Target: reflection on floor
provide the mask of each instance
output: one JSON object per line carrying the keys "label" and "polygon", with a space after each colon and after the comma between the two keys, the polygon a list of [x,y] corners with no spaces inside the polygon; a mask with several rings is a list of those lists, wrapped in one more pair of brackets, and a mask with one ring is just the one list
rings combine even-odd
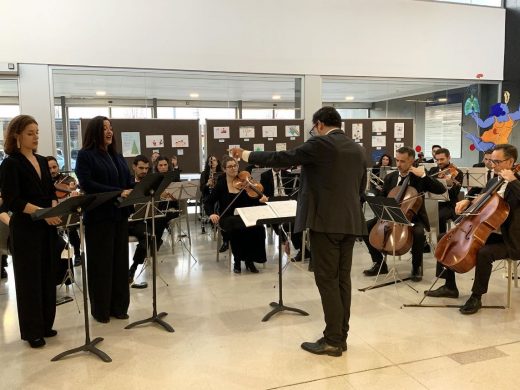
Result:
{"label": "reflection on floor", "polygon": [[[10,279],[0,281],[0,376],[3,388],[52,389],[108,388],[145,389],[364,389],[518,389],[518,370],[520,359],[520,335],[519,331],[520,290],[513,290],[513,305],[511,309],[483,309],[474,316],[462,316],[456,308],[418,308],[402,307],[407,303],[417,303],[433,280],[434,260],[431,254],[425,255],[425,276],[422,282],[413,284],[419,294],[404,285],[390,286],[365,292],[357,291],[374,280],[362,276],[362,270],[371,266],[364,244],[356,243],[353,270],[353,299],[348,351],[340,358],[312,355],[300,349],[301,342],[321,338],[323,318],[319,297],[313,278],[305,263],[290,263],[284,272],[284,303],[310,312],[308,317],[286,312],[277,314],[268,322],[261,322],[262,317],[270,310],[269,303],[278,297],[276,249],[272,242],[268,245],[269,261],[259,274],[251,274],[244,269],[240,275],[230,273],[226,254],[215,263],[216,243],[211,234],[201,234],[200,226],[193,225],[193,252],[198,262],[190,258],[178,241],[173,255],[167,242],[160,251],[158,270],[168,285],[158,280],[158,309],[169,313],[165,320],[174,327],[175,333],[169,333],[154,324],[127,330],[123,329],[128,323],[151,316],[151,293],[150,272],[146,270],[140,278],[149,282],[150,287],[143,290],[131,289],[130,320],[113,320],[108,324],[91,323],[91,337],[105,337],[99,347],[113,359],[113,363],[104,363],[91,354],[78,354],[58,362],[49,362],[54,355],[84,343],[83,316],[78,309],[77,302],[82,308],[79,290],[75,289],[76,301],[58,306],[55,328],[60,332],[56,338],[48,339],[45,348],[33,351],[19,337],[12,266],[8,267]],[[497,270],[492,277],[489,293],[483,297],[483,304],[500,305],[505,303],[507,283],[503,270]],[[430,299],[425,302],[463,304],[468,297],[472,282],[473,271],[457,277],[461,295],[460,299]],[[403,257],[396,265],[404,277],[410,272],[410,260]]]}

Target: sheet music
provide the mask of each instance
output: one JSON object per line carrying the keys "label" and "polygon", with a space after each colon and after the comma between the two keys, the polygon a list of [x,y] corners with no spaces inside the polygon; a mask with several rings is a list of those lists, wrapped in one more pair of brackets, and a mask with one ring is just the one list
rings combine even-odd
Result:
{"label": "sheet music", "polygon": [[293,200],[286,200],[288,201],[271,202],[267,202],[267,205],[272,209],[276,216],[280,218],[289,217],[293,217],[296,215],[297,205],[297,201]]}
{"label": "sheet music", "polygon": [[296,216],[296,208],[297,202],[294,200],[287,200],[289,201],[269,202],[264,206],[258,206],[239,208],[235,209],[235,215],[239,215],[242,219],[246,227],[256,226],[258,220],[265,219],[292,217]]}

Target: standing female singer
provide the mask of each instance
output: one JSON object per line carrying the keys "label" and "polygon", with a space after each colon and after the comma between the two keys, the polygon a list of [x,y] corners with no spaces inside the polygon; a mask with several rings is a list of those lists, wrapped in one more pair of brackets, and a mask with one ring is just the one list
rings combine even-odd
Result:
{"label": "standing female singer", "polygon": [[[128,218],[130,214],[129,208],[118,208],[111,201],[104,204],[84,214],[86,246],[88,263],[87,274],[92,316],[99,322],[104,323],[109,322],[111,316],[120,319],[128,319],[127,311],[129,304],[128,265]],[[122,156],[116,152],[116,145],[110,120],[102,116],[98,116],[89,121],[83,139],[83,146],[78,154],[75,170],[81,187],[86,194],[91,194],[114,191],[121,191],[121,197],[127,197],[131,190],[132,182],[130,172],[126,162]]]}
{"label": "standing female singer", "polygon": [[[224,156],[222,163],[225,170],[225,174],[219,178],[213,190],[207,199],[205,205],[207,215],[210,215],[210,219],[212,223],[219,223],[222,229],[229,234],[231,245],[231,249],[235,260],[234,265],[234,273],[241,273],[241,261],[244,261],[248,270],[253,273],[259,273],[253,262],[263,263],[266,262],[265,240],[265,230],[263,226],[255,226],[246,228],[240,217],[234,215],[235,208],[254,206],[258,206],[268,200],[264,195],[260,200],[249,197],[245,191],[236,196],[240,191],[233,186],[233,180],[238,176],[238,164],[232,157]],[[214,212],[215,206],[218,202],[219,215]],[[232,201],[234,203],[228,208]]]}
{"label": "standing female singer", "polygon": [[56,205],[57,201],[46,159],[35,153],[38,145],[38,123],[29,115],[19,115],[9,123],[4,143],[4,150],[10,156],[2,162],[2,197],[8,210],[12,212],[10,223],[10,239],[16,290],[19,324],[22,339],[28,341],[31,347],[35,348],[45,346],[45,337],[53,337],[58,333],[52,329],[56,310],[55,269],[55,246],[57,235],[55,225],[60,224],[60,218],[56,217],[37,221],[33,221],[30,215],[40,209]]}

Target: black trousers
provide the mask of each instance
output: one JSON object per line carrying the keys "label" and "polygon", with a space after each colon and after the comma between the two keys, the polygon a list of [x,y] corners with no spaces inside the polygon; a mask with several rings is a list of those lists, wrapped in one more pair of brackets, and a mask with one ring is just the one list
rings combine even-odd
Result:
{"label": "black trousers", "polygon": [[119,315],[127,313],[129,304],[128,265],[128,220],[116,221],[118,222],[108,222],[90,223],[85,225],[88,284],[92,315],[98,319],[108,319],[110,315]]}
{"label": "black trousers", "polygon": [[355,236],[346,234],[317,232],[310,230],[310,238],[312,242],[311,250],[313,261],[315,279],[321,298],[326,326],[323,333],[327,343],[334,346],[339,346],[348,338],[351,298],[351,272],[353,248],[355,241]]}
{"label": "black trousers", "polygon": [[[492,233],[488,238],[485,245],[478,251],[475,272],[474,282],[472,287],[472,291],[474,294],[481,295],[487,293],[492,270],[492,265],[494,261],[509,258],[508,250],[501,234]],[[453,288],[456,287],[455,282],[455,272],[447,268],[442,275],[447,280],[446,284]],[[442,269],[442,265],[437,262],[437,272],[438,276]]]}
{"label": "black trousers", "polygon": [[44,221],[32,221],[30,215],[14,214],[10,221],[10,239],[13,262],[20,333],[23,340],[32,340],[44,337],[45,333],[51,330],[54,323],[56,308],[56,289],[55,285],[56,263],[56,251],[55,247],[57,235],[56,229],[50,226]]}
{"label": "black trousers", "polygon": [[455,206],[448,202],[442,202],[444,203],[439,203],[438,207],[439,229],[439,234],[444,234],[447,230],[447,224],[449,220],[456,220]]}
{"label": "black trousers", "polygon": [[[423,260],[423,251],[426,238],[424,232],[424,224],[420,221],[415,221],[412,229],[413,239],[413,243],[411,248],[412,258],[412,266],[415,271],[418,267],[422,266]],[[371,245],[369,241],[369,236],[363,236],[363,240],[367,246],[373,262],[380,263],[383,259],[383,254]],[[370,232],[379,219],[375,218],[367,221],[367,226],[368,232]]]}

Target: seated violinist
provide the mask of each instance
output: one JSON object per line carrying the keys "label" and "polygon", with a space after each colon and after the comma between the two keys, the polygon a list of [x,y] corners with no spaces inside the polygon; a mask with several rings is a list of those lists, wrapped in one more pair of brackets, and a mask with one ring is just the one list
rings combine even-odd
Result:
{"label": "seated violinist", "polygon": [[[487,239],[485,245],[479,249],[476,258],[475,275],[472,290],[472,294],[465,304],[459,309],[462,314],[475,314],[481,307],[481,296],[487,292],[488,285],[492,270],[492,263],[496,260],[508,258],[516,260],[520,260],[520,220],[520,176],[514,166],[518,156],[517,148],[509,144],[500,144],[495,146],[491,156],[491,161],[496,176],[488,182],[482,194],[496,186],[496,193],[505,200],[509,206],[509,214],[500,227],[501,234],[493,233]],[[431,292],[425,291],[426,296],[436,297],[458,298],[459,294],[455,281],[455,274],[451,269],[445,269],[442,276],[446,279],[446,284]],[[472,203],[468,198],[457,203],[455,210],[457,214],[461,214]],[[437,272],[440,273],[442,266],[438,263]]]}
{"label": "seated violinist", "polygon": [[463,172],[453,165],[450,160],[451,159],[449,150],[445,148],[437,148],[434,157],[438,166],[431,169],[428,174],[439,179],[445,179],[448,190],[449,201],[442,201],[438,203],[439,234],[445,233],[447,229],[447,224],[448,220],[455,220],[455,206],[458,200],[458,196],[462,188]]}
{"label": "seated violinist", "polygon": [[[241,207],[256,206],[267,201],[267,197],[263,196],[254,198],[249,196],[245,191],[240,191],[233,183],[237,184],[238,170],[238,163],[232,157],[226,156],[222,159],[222,165],[225,171],[225,175],[220,176],[211,194],[206,198],[205,205],[206,212],[213,224],[218,223],[223,231],[227,232],[229,236],[232,251],[234,258],[234,273],[241,273],[241,261],[245,261],[246,269],[253,273],[259,273],[253,262],[263,263],[267,261],[265,246],[265,230],[263,226],[255,226],[246,228],[240,216],[234,214],[234,210]],[[215,211],[218,206],[218,212]]]}
{"label": "seated violinist", "polygon": [[[400,147],[396,152],[396,159],[397,171],[393,171],[385,176],[382,190],[382,196],[387,196],[394,187],[400,186],[409,175],[409,185],[415,188],[420,195],[429,192],[437,194],[442,194],[445,190],[444,185],[434,178],[427,176],[423,166],[417,167],[413,166],[415,156],[415,152],[411,147]],[[415,282],[422,280],[422,271],[423,251],[425,240],[424,228],[429,228],[429,223],[424,204],[423,201],[418,212],[412,219],[413,226],[412,262],[411,280]],[[368,236],[363,237],[374,263],[372,268],[363,271],[366,276],[376,276],[380,268],[380,273],[388,273],[388,269],[386,264],[383,260],[383,255],[375,248],[370,244]],[[379,220],[375,218],[367,222],[368,233],[369,233]]]}
{"label": "seated violinist", "polygon": [[[57,199],[62,200],[70,196],[75,196],[79,194],[77,190],[77,182],[75,178],[65,173],[61,173],[56,158],[52,156],[47,156],[46,158],[53,183],[56,188]],[[77,227],[69,227],[67,232],[70,243],[74,250],[74,266],[78,266],[81,264],[80,249],[80,240]],[[57,247],[65,247],[65,243],[59,243]]]}

